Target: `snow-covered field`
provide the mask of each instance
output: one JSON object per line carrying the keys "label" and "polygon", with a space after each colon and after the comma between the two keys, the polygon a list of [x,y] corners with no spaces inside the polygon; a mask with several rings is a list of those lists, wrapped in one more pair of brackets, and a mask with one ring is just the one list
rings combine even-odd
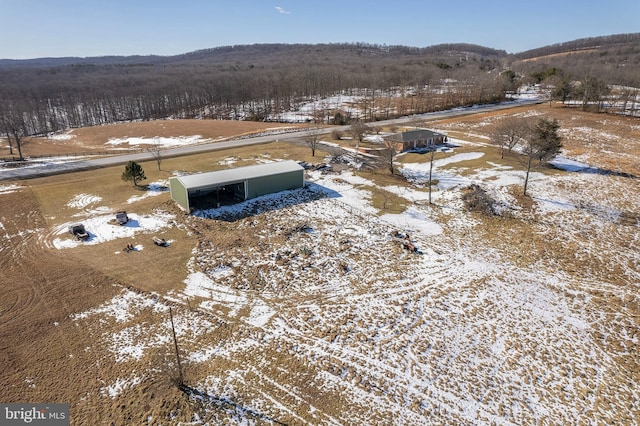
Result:
{"label": "snow-covered field", "polygon": [[[108,318],[112,327],[99,331],[95,347],[106,348],[127,373],[105,384],[101,391],[104,398],[117,398],[155,374],[144,367],[154,352],[171,345],[167,307],[176,303],[175,323],[195,410],[190,420],[197,423],[388,424],[636,424],[640,413],[638,379],[640,224],[633,206],[640,206],[639,184],[627,178],[585,173],[589,165],[559,157],[557,165],[569,171],[561,175],[531,174],[532,209],[523,210],[513,198],[512,188],[523,183],[523,172],[492,164],[462,176],[459,162],[483,159],[483,145],[436,162],[434,178],[440,183],[433,196],[437,207],[428,205],[425,191],[420,188],[429,165],[425,163],[404,163],[402,171],[416,186],[383,188],[411,201],[404,213],[379,215],[372,203],[372,190],[377,184],[351,172],[335,174],[310,173],[306,189],[286,192],[184,219],[185,229],[200,228],[206,221],[214,229],[200,237],[187,266],[189,275],[168,294],[139,294],[126,290],[105,304],[73,317],[90,329]],[[132,226],[116,227],[96,213],[90,244],[127,236],[132,232],[156,229],[182,219],[163,214],[134,218]],[[483,184],[511,217],[489,222],[464,210],[459,191],[471,183]],[[84,211],[100,204],[99,197],[81,193],[68,204]],[[422,255],[403,250],[398,234],[408,235]],[[494,226],[505,238],[491,239],[485,226]],[[68,240],[56,236],[54,246],[65,249]],[[66,223],[55,232],[65,233]]]}

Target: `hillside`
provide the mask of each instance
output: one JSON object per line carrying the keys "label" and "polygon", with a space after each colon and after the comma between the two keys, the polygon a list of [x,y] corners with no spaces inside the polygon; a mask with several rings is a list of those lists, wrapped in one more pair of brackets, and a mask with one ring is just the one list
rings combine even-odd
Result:
{"label": "hillside", "polygon": [[634,33],[630,34],[621,34],[597,37],[584,38],[542,47],[525,51],[514,55],[517,59],[538,59],[542,57],[551,55],[572,53],[589,50],[600,50],[614,48],[625,48],[629,49],[633,52],[637,51],[640,52],[640,48],[638,45],[640,42],[640,33]]}
{"label": "hillside", "polygon": [[514,55],[513,68],[526,75],[547,67],[554,67],[562,70],[567,75],[579,77],[586,75],[594,76],[609,84],[640,87],[640,33],[632,33],[580,39],[538,48],[519,53]]}
{"label": "hillside", "polygon": [[546,75],[548,69],[571,80],[597,79],[601,86],[618,85],[634,88],[640,87],[640,49],[637,42],[639,33],[578,40],[512,55],[504,51],[471,44],[444,44],[427,47],[392,46],[361,43],[324,44],[261,44],[219,47],[172,56],[111,56],[91,58],[45,58],[29,60],[0,60],[0,131],[5,134],[19,132],[29,135],[40,135],[70,128],[93,126],[122,121],[174,118],[201,118],[278,121],[305,102],[340,95],[358,94],[370,107],[363,116],[352,116],[348,110],[325,109],[317,112],[314,121],[345,124],[354,119],[369,121],[505,100],[521,83],[536,82],[532,75]]}
{"label": "hillside", "polygon": [[260,44],[225,46],[199,50],[178,55],[166,56],[149,55],[145,56],[121,56],[42,58],[20,60],[0,59],[0,68],[61,67],[71,65],[140,65],[163,64],[178,64],[185,66],[196,64],[223,65],[227,64],[268,62],[277,59],[281,60],[293,56],[297,58],[316,58],[328,54],[335,58],[347,58],[351,56],[381,58],[434,57],[447,57],[460,54],[476,55],[480,57],[506,57],[506,51],[470,44],[443,44],[420,48],[416,47],[395,45],[388,46],[363,43],[333,43],[331,44]]}
{"label": "hillside", "polygon": [[[300,101],[363,89],[382,92],[394,88],[420,88],[447,80],[461,83],[445,90],[451,94],[439,108],[486,102],[503,98],[498,73],[487,73],[500,69],[505,52],[467,44],[440,45],[427,48],[357,44],[293,45],[264,44],[260,45],[232,46],[198,51],[172,57],[118,57],[45,59],[21,61],[3,61],[0,66],[0,116],[4,116],[3,122],[20,121],[17,127],[24,128],[27,134],[42,134],[71,127],[83,127],[121,121],[167,118],[206,118],[263,120],[293,109]],[[472,79],[476,87],[471,90],[467,86]],[[425,112],[414,108],[410,113]]]}

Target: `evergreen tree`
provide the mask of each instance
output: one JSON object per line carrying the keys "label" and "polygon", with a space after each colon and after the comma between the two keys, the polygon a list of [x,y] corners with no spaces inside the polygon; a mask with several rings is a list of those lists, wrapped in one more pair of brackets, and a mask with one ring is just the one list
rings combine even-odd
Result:
{"label": "evergreen tree", "polygon": [[133,182],[134,186],[138,187],[138,182],[146,179],[146,177],[143,168],[137,163],[133,161],[129,161],[125,166],[125,169],[121,176],[122,180],[126,181]]}
{"label": "evergreen tree", "polygon": [[527,190],[531,168],[536,160],[538,165],[551,159],[561,151],[562,146],[561,137],[558,133],[560,126],[557,120],[550,120],[545,118],[541,118],[530,131],[530,135],[525,141],[522,147],[522,152],[525,156],[526,160],[526,170],[523,195],[527,196]]}

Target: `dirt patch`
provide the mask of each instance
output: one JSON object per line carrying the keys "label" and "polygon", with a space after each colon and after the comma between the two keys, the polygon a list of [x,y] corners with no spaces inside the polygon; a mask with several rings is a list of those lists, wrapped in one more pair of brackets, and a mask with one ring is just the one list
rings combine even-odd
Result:
{"label": "dirt patch", "polygon": [[91,335],[70,322],[69,315],[81,309],[87,309],[108,299],[118,292],[120,283],[72,257],[43,249],[38,242],[38,233],[47,227],[36,198],[29,190],[23,190],[19,193],[0,195],[0,207],[2,226],[2,241],[0,261],[2,292],[0,316],[0,359],[3,366],[0,376],[3,398],[5,402],[34,401],[65,402],[82,400],[88,389],[95,388],[97,379],[105,374],[99,365],[101,354],[94,354],[88,360],[83,350]]}

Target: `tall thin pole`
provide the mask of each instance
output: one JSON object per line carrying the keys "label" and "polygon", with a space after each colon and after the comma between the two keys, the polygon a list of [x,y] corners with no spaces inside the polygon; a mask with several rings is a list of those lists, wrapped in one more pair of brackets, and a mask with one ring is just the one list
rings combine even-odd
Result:
{"label": "tall thin pole", "polygon": [[431,206],[432,202],[432,175],[433,165],[435,154],[435,149],[431,149],[433,150],[430,153],[430,158],[429,179],[429,203]]}
{"label": "tall thin pole", "polygon": [[182,386],[184,384],[183,379],[181,364],[178,347],[175,329],[172,311],[172,307],[169,307],[170,316],[173,336],[175,350],[178,368],[179,378],[179,386]]}

